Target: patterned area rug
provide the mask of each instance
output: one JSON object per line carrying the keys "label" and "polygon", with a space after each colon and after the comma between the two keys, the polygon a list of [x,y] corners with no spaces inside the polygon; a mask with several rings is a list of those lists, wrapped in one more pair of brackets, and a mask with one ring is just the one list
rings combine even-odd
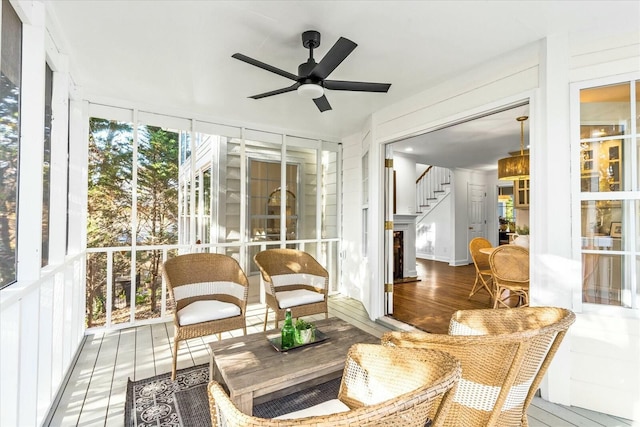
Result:
{"label": "patterned area rug", "polygon": [[[170,373],[160,375],[150,378],[133,382],[128,381],[125,411],[125,427],[174,427],[211,427],[209,407],[206,386],[208,382],[209,370],[208,364],[198,366],[177,371],[175,381],[170,381]],[[263,403],[254,406],[253,411],[255,416],[262,418],[271,418],[297,410],[303,409],[325,401],[337,397],[340,384],[340,377],[328,382],[314,386],[299,392]]]}
{"label": "patterned area rug", "polygon": [[[209,372],[208,363],[198,366],[177,371],[175,381],[171,381],[171,374],[167,373],[150,378],[133,382],[128,380],[125,408],[125,426],[150,427],[164,426],[168,427],[175,426],[188,426],[192,424],[183,424],[176,409],[175,398],[175,393],[181,391],[204,385],[208,382]],[[194,417],[194,421],[203,425],[200,418],[206,417],[206,425],[210,425],[208,406],[207,402],[205,413],[189,415]]]}

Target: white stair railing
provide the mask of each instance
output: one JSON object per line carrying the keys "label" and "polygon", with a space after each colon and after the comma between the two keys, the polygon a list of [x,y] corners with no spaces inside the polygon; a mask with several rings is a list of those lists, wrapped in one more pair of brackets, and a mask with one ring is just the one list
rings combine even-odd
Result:
{"label": "white stair railing", "polygon": [[416,182],[416,213],[425,213],[432,209],[450,191],[451,177],[451,172],[449,169],[436,166],[429,166],[425,172],[420,176]]}

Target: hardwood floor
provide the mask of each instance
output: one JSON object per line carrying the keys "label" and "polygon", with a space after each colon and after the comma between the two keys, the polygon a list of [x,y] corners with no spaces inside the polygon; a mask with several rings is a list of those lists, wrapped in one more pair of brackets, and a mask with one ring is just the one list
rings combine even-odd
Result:
{"label": "hardwood floor", "polygon": [[453,267],[443,262],[418,259],[417,264],[418,281],[394,284],[393,307],[393,318],[414,326],[419,329],[433,333],[447,333],[450,318],[455,311],[463,309],[475,309],[490,308],[492,303],[490,297],[486,291],[480,290],[472,298],[468,298],[475,280],[475,269],[473,264]]}

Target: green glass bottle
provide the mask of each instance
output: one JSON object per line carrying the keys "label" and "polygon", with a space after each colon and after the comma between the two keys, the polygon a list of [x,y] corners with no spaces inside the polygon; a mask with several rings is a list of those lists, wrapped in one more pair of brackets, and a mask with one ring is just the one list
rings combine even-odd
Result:
{"label": "green glass bottle", "polygon": [[282,351],[293,347],[295,342],[295,331],[292,320],[292,314],[290,309],[286,309],[285,320],[284,324],[281,330],[281,345]]}

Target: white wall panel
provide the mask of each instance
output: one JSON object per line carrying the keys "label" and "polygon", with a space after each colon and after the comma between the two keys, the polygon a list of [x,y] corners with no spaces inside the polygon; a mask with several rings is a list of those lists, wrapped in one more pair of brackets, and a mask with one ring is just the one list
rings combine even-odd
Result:
{"label": "white wall panel", "polygon": [[20,316],[20,338],[19,349],[20,353],[19,368],[19,383],[18,387],[15,391],[20,397],[19,404],[18,423],[15,425],[36,425],[37,421],[36,417],[37,413],[37,401],[32,397],[38,395],[37,391],[38,385],[38,354],[39,336],[38,332],[39,326],[39,289],[33,286],[30,291],[21,298],[20,303],[21,307]]}
{"label": "white wall panel", "polygon": [[362,196],[361,192],[362,182],[361,168],[362,160],[362,148],[360,135],[356,134],[343,140],[343,195],[342,199],[343,207],[342,281],[340,292],[364,303],[364,288],[368,287],[368,275],[365,267],[367,261],[362,258]]}
{"label": "white wall panel", "polygon": [[[0,425],[5,426],[18,426],[18,396],[20,352],[20,303],[16,302],[12,304],[3,304],[0,308],[0,375],[2,379],[0,382]],[[3,290],[4,294],[10,290]]]}
{"label": "white wall panel", "polygon": [[40,288],[39,317],[39,328],[38,335],[39,339],[38,358],[38,380],[37,405],[38,419],[42,419],[48,410],[54,390],[52,384],[51,372],[52,370],[52,360],[51,355],[53,350],[54,344],[52,333],[53,327],[53,314],[54,296],[53,281],[45,281]]}

